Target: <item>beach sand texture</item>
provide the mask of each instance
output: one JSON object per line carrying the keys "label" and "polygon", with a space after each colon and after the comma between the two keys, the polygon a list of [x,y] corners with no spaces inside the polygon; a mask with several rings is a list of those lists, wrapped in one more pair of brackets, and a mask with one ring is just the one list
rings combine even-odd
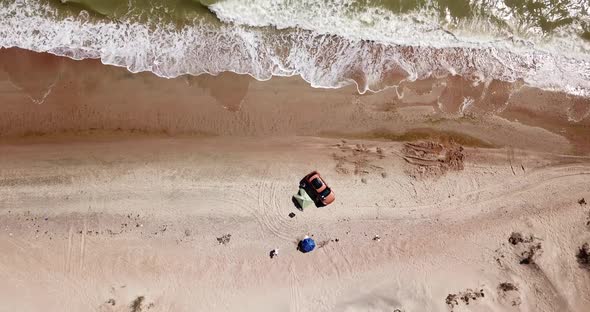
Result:
{"label": "beach sand texture", "polygon": [[[584,256],[584,243],[590,243],[590,117],[590,102],[586,98],[493,80],[483,88],[457,77],[417,80],[377,93],[359,95],[355,87],[316,90],[297,77],[274,78],[264,82],[234,74],[163,79],[148,73],[135,74],[91,60],[78,61],[16,49],[1,49],[0,58],[0,311],[408,311],[587,311],[590,304],[590,271]],[[302,176],[317,169],[336,193],[336,202],[326,207],[297,210],[291,200]],[[309,254],[297,252],[297,241],[308,234],[319,246]],[[268,252],[278,247],[281,254],[271,259]]]}

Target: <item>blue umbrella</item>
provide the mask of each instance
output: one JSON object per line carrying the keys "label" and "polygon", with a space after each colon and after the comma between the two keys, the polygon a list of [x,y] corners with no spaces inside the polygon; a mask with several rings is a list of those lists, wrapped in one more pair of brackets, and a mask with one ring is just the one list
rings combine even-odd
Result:
{"label": "blue umbrella", "polygon": [[312,251],[315,247],[316,246],[315,241],[311,238],[307,237],[305,238],[299,242],[298,246],[300,251],[304,253],[306,253]]}

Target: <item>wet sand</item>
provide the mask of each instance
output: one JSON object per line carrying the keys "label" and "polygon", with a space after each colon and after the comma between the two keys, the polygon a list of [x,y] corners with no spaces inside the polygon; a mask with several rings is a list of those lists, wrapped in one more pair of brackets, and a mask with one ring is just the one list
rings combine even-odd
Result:
{"label": "wet sand", "polygon": [[95,60],[77,61],[14,49],[0,49],[0,92],[2,99],[0,110],[0,136],[15,137],[98,130],[180,135],[203,134],[225,136],[322,136],[328,134],[357,137],[372,133],[381,133],[386,139],[407,137],[416,132],[446,131],[476,139],[490,145],[581,154],[588,151],[590,128],[590,99],[577,98],[567,95],[523,87],[519,82],[512,84],[494,81],[476,86],[458,77],[409,82],[376,94],[359,95],[353,87],[335,90],[311,88],[298,77],[278,78],[260,82],[248,77],[229,73],[216,76],[183,77],[175,79],[162,79],[148,73],[132,74],[123,69],[104,65]]}
{"label": "wet sand", "polygon": [[[584,242],[590,242],[590,207],[579,200],[590,200],[589,101],[584,99],[497,82],[475,87],[459,78],[412,82],[375,94],[358,95],[354,88],[335,90],[313,89],[297,78],[278,78],[263,82],[233,74],[165,80],[146,73],[134,74],[93,61],[76,61],[11,49],[0,51],[0,293],[4,294],[0,311],[130,311],[140,296],[141,311],[486,311],[584,311],[590,303],[590,273],[576,256]],[[317,168],[336,193],[337,201],[328,207],[297,210],[291,201],[302,176]],[[296,251],[296,242],[307,234],[323,246],[306,255]],[[219,244],[217,238],[231,233],[229,244]],[[524,238],[513,245],[512,232],[521,233]],[[269,251],[279,247],[279,256],[270,260]]]}

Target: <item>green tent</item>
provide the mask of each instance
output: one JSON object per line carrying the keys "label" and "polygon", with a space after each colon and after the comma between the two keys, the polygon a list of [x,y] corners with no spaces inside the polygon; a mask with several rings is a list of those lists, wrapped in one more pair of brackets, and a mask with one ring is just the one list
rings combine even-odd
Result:
{"label": "green tent", "polygon": [[302,209],[308,207],[311,203],[312,205],[313,201],[307,193],[304,188],[300,188],[298,194],[294,195],[294,197],[297,202]]}

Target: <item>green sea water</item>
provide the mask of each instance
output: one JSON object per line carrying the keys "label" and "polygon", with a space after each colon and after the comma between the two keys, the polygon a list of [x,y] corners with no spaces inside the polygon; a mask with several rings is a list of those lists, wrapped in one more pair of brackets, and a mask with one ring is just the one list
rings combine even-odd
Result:
{"label": "green sea water", "polygon": [[95,58],[106,64],[125,67],[132,72],[150,71],[159,76],[170,78],[186,75],[215,74],[227,71],[249,75],[262,81],[277,76],[300,76],[314,87],[335,89],[355,83],[360,93],[368,91],[378,92],[399,82],[398,77],[409,80],[456,75],[463,76],[477,84],[495,80],[511,82],[522,81],[532,86],[590,97],[590,2],[586,0],[0,0],[0,47],[16,47],[41,52],[47,52],[76,59]]}
{"label": "green sea water", "polygon": [[207,6],[196,0],[132,0],[128,1],[116,0],[53,0],[52,4],[57,10],[62,11],[65,15],[84,10],[91,12],[96,17],[123,20],[123,19],[148,22],[149,21],[171,22],[182,24],[188,21],[192,21],[196,18],[200,18],[214,20],[214,14],[208,10]]}
{"label": "green sea water", "polygon": [[[405,14],[422,10],[427,11],[442,18],[449,17],[456,23],[471,19],[484,19],[494,22],[500,27],[508,27],[507,18],[511,19],[511,24],[519,24],[525,27],[539,27],[546,35],[558,29],[576,25],[577,36],[590,41],[589,2],[582,0],[549,0],[545,1],[533,0],[384,0],[359,0],[352,2],[350,7],[354,10],[361,10],[372,7],[379,7],[384,8],[394,13]],[[68,10],[70,6],[84,9],[109,18],[130,18],[147,21],[155,17],[180,24],[199,18],[213,20],[214,16],[207,7],[225,1],[223,0],[79,0],[53,0],[53,4],[61,10]],[[331,0],[317,0],[328,3],[339,1]]]}

